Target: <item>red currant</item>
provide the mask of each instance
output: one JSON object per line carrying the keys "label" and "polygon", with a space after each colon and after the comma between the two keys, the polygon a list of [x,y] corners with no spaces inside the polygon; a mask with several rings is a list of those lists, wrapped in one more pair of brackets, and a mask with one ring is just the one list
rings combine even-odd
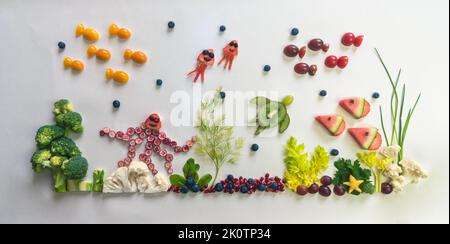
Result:
{"label": "red currant", "polygon": [[355,35],[352,33],[349,32],[344,34],[341,40],[341,43],[345,46],[349,46],[353,45],[353,44],[355,40]]}

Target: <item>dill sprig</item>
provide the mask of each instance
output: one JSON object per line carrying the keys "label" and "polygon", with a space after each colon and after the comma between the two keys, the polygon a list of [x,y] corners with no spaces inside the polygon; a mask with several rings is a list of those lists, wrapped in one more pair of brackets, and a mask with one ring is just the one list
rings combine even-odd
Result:
{"label": "dill sprig", "polygon": [[225,126],[225,117],[223,114],[219,115],[217,114],[219,106],[223,104],[223,100],[220,96],[221,88],[218,88],[214,97],[212,98],[206,99],[202,102],[198,117],[198,126],[199,132],[196,143],[195,152],[202,157],[207,159],[213,163],[215,167],[215,175],[211,186],[213,186],[217,179],[220,169],[224,163],[234,164],[240,156],[240,152],[243,146],[244,142],[242,138],[234,138],[233,133],[233,126]]}

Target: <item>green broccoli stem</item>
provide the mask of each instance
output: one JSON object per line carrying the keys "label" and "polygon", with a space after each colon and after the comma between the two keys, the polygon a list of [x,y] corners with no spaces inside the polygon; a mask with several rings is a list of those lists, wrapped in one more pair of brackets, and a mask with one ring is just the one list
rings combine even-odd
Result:
{"label": "green broccoli stem", "polygon": [[63,171],[60,167],[56,167],[52,169],[54,184],[54,191],[58,193],[68,192],[67,191],[67,180],[65,176],[64,175]]}

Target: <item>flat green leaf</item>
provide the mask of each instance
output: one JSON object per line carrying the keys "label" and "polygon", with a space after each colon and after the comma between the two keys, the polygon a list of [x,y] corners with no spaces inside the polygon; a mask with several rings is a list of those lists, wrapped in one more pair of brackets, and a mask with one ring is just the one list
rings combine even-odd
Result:
{"label": "flat green leaf", "polygon": [[212,179],[212,176],[209,174],[207,174],[203,176],[199,179],[197,183],[200,189],[201,189],[209,184],[209,183]]}
{"label": "flat green leaf", "polygon": [[170,179],[170,183],[175,186],[181,187],[186,184],[186,180],[183,176],[176,174],[172,174],[174,175],[171,175],[169,179]]}

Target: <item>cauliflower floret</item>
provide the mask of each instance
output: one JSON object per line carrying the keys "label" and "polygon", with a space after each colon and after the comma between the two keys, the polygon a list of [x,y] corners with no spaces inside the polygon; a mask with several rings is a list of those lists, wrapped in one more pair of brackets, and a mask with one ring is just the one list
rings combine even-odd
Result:
{"label": "cauliflower floret", "polygon": [[136,192],[148,193],[165,192],[168,190],[170,185],[165,177],[159,173],[154,176],[152,174],[149,170],[146,164],[140,161],[134,161],[127,167],[122,167],[120,168],[105,180],[103,192],[106,193],[120,193],[125,192],[129,193]]}
{"label": "cauliflower floret", "polygon": [[399,153],[401,151],[401,147],[397,145],[391,145],[393,146],[384,147],[384,148],[380,150],[380,154],[387,158],[391,158],[395,160],[393,161],[396,161]]}
{"label": "cauliflower floret", "polygon": [[416,183],[421,179],[426,178],[429,176],[428,175],[415,160],[403,160],[399,163],[403,168],[403,175],[408,178],[409,178],[410,182],[415,183]]}
{"label": "cauliflower floret", "polygon": [[116,170],[111,176],[107,177],[104,183],[103,193],[115,193],[132,192],[133,188],[132,184],[129,182],[128,177],[128,168],[126,167],[121,167]]}

